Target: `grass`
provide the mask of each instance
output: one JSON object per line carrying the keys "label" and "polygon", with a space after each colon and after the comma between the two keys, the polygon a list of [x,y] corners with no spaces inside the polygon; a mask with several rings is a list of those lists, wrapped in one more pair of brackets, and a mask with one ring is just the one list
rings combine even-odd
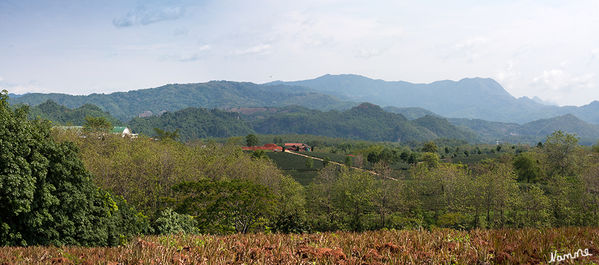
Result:
{"label": "grass", "polygon": [[557,251],[560,255],[588,248],[593,256],[579,258],[561,263],[574,264],[596,264],[599,260],[599,228],[558,228],[556,229],[522,229],[457,231],[447,229],[427,231],[404,230],[400,231],[376,231],[360,233],[339,232],[335,233],[300,234],[238,234],[225,236],[207,235],[183,235],[149,236],[139,238],[121,247],[105,248],[65,247],[0,247],[0,264],[543,264],[549,262],[551,251]]}

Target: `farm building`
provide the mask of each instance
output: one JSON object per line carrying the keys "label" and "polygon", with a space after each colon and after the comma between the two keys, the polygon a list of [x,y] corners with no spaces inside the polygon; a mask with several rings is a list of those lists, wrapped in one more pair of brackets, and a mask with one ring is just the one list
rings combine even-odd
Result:
{"label": "farm building", "polygon": [[311,151],[311,147],[303,143],[285,143],[284,145],[286,150],[295,151]]}

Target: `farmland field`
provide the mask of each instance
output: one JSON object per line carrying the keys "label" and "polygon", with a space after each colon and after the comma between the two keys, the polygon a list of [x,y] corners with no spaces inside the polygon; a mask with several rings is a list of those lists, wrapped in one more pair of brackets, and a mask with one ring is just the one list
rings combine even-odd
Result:
{"label": "farmland field", "polygon": [[300,234],[237,234],[225,236],[207,235],[183,235],[149,236],[138,238],[121,247],[107,248],[63,247],[0,247],[0,264],[530,264],[549,263],[552,252],[561,255],[587,249],[592,256],[580,256],[567,262],[578,264],[596,264],[599,260],[599,228],[555,228],[553,229],[528,229],[480,230],[462,231],[446,229],[437,229],[430,231],[405,230],[397,231],[379,231],[359,233],[342,232],[334,233]]}
{"label": "farmland field", "polygon": [[313,160],[313,169],[306,168],[306,158],[288,153],[278,152],[266,152],[267,155],[277,166],[280,169],[287,175],[291,176],[293,178],[299,183],[303,185],[307,185],[312,182],[312,181],[317,174],[318,170],[322,169],[323,165],[321,161]]}

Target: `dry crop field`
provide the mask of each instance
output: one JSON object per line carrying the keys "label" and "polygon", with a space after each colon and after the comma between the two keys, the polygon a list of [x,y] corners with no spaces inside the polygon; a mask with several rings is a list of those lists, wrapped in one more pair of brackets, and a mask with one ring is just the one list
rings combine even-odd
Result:
{"label": "dry crop field", "polygon": [[107,248],[91,247],[0,247],[0,264],[544,264],[550,261],[551,253],[562,255],[586,249],[593,255],[560,262],[558,264],[599,264],[599,228],[554,228],[552,229],[528,229],[482,230],[462,231],[443,229],[428,231],[378,231],[359,233],[340,232],[336,233],[296,234],[240,234],[224,236],[206,235],[184,235],[150,236],[138,238],[121,247]]}

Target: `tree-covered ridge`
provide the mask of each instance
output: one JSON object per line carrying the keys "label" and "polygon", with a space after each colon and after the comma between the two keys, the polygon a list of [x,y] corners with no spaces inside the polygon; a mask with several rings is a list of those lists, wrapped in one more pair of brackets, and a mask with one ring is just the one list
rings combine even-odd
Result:
{"label": "tree-covered ridge", "polygon": [[256,132],[263,134],[287,134],[291,133],[321,135],[321,136],[338,137],[376,141],[411,142],[425,141],[440,138],[452,138],[475,141],[477,137],[472,133],[461,130],[450,124],[444,119],[430,116],[414,121],[410,121],[400,114],[386,112],[378,106],[368,103],[364,103],[347,111],[331,111],[325,112],[297,107],[282,108],[279,112],[260,113],[263,118],[252,121],[252,126]]}
{"label": "tree-covered ridge", "polygon": [[244,121],[239,119],[239,115],[236,113],[223,111],[216,109],[211,110],[199,108],[187,108],[182,110],[174,112],[167,112],[160,116],[155,116],[144,118],[134,118],[129,122],[129,126],[137,133],[141,133],[152,137],[157,136],[156,132],[154,128],[167,131],[173,131],[178,130],[181,141],[186,141],[203,138],[216,137],[226,137],[246,135],[254,132],[250,126]]}
{"label": "tree-covered ridge", "polygon": [[22,103],[30,105],[38,105],[50,99],[69,108],[76,108],[86,104],[94,104],[113,115],[120,120],[125,121],[137,116],[141,113],[148,111],[157,114],[163,111],[177,111],[189,107],[208,108],[254,107],[271,106],[300,105],[311,108],[324,110],[349,107],[354,104],[341,101],[331,96],[315,92],[307,88],[283,85],[270,86],[244,82],[213,81],[205,83],[179,84],[170,84],[159,87],[125,92],[119,92],[108,94],[93,94],[85,96],[78,96],[62,94],[48,94],[34,93],[23,95],[17,98],[12,98],[11,103]]}
{"label": "tree-covered ridge", "polygon": [[536,143],[545,139],[545,137],[558,130],[577,135],[580,139],[581,144],[586,145],[590,145],[596,143],[599,138],[599,126],[585,122],[573,115],[567,114],[568,115],[558,116],[553,118],[537,120],[523,124],[495,122],[473,119],[448,119],[451,123],[457,126],[470,129],[480,135],[481,139],[486,142],[493,142],[497,140],[507,142]]}
{"label": "tree-covered ridge", "polygon": [[161,116],[133,119],[128,123],[134,131],[155,137],[154,128],[169,131],[179,130],[181,139],[185,141],[199,138],[241,136],[251,133],[270,134],[308,134],[324,136],[375,141],[416,142],[440,138],[454,138],[473,142],[477,138],[474,134],[458,129],[441,118],[429,116],[413,121],[409,121],[401,115],[383,111],[380,107],[369,103],[365,103],[349,110],[340,112],[333,110],[325,112],[317,110],[313,110],[298,106],[293,106],[278,108],[259,108],[244,111],[249,115],[233,112],[227,112],[215,109],[211,110],[191,108],[171,113],[167,112]]}
{"label": "tree-covered ridge", "polygon": [[29,107],[28,117],[31,119],[39,118],[52,121],[56,125],[73,125],[80,126],[84,125],[86,121],[86,117],[102,117],[109,121],[113,125],[120,125],[123,123],[106,112],[102,111],[102,109],[92,104],[86,104],[74,109],[70,109],[51,100],[47,100],[47,101],[36,106]]}
{"label": "tree-covered ridge", "polygon": [[393,113],[401,114],[407,118],[411,120],[417,119],[428,115],[435,116],[440,116],[433,112],[423,108],[417,107],[398,107],[388,106],[383,108],[385,111]]}

